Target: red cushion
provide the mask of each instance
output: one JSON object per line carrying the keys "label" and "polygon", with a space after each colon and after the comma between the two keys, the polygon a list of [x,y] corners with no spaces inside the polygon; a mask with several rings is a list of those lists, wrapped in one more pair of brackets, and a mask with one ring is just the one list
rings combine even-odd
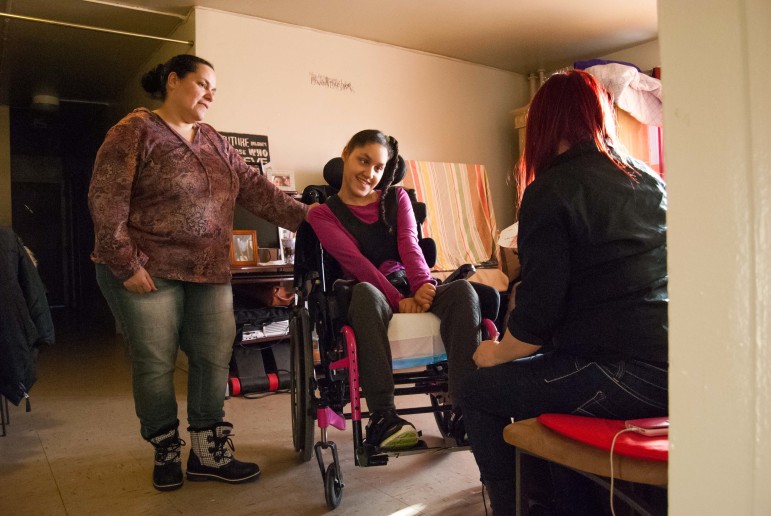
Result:
{"label": "red cushion", "polygon": [[[536,418],[543,425],[565,436],[601,449],[610,450],[611,444],[615,435],[626,427],[624,421],[563,414],[542,414]],[[647,436],[634,432],[626,432],[618,436],[614,448],[614,453],[644,460],[668,461],[668,436]]]}

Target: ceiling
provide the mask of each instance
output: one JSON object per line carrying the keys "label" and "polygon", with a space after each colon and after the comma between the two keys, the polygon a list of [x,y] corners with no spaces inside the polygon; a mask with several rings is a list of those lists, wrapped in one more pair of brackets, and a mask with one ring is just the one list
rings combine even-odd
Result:
{"label": "ceiling", "polygon": [[[568,65],[576,60],[604,55],[658,38],[656,0],[393,0],[387,2],[370,0],[13,0],[0,0],[0,13],[44,19],[168,38],[194,5],[249,15],[385,43],[525,74],[544,68],[548,70]],[[66,101],[110,102],[159,47],[160,40],[86,30],[0,16],[0,105],[27,106],[35,94],[55,95]],[[180,43],[180,53],[190,48]]]}

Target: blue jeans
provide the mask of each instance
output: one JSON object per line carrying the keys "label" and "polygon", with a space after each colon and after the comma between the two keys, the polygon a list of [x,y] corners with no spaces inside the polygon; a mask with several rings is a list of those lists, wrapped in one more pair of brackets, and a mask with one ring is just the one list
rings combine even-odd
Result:
{"label": "blue jeans", "polygon": [[514,480],[515,449],[503,440],[503,428],[512,421],[532,418],[544,413],[561,413],[613,419],[630,419],[668,415],[668,372],[667,367],[636,361],[602,362],[587,360],[560,352],[549,352],[492,367],[478,369],[467,378],[463,386],[462,407],[467,431],[472,444],[472,449],[484,483]]}
{"label": "blue jeans", "polygon": [[148,439],[178,425],[177,406],[173,379],[178,349],[182,349],[187,355],[189,364],[187,410],[190,428],[200,429],[222,421],[224,416],[224,400],[235,329],[231,284],[194,283],[153,278],[157,291],[143,294],[129,292],[105,265],[96,264],[97,281],[114,315],[121,325],[129,344],[132,366],[132,379],[135,408],[140,421],[142,437]]}

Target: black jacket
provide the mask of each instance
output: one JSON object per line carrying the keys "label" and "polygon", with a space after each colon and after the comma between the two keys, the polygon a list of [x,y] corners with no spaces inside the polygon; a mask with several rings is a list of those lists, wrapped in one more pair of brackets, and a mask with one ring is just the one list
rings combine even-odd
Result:
{"label": "black jacket", "polygon": [[17,406],[23,398],[28,397],[28,392],[36,379],[36,360],[39,346],[54,343],[54,328],[43,284],[31,259],[15,233],[9,228],[0,226],[0,291],[2,295],[0,303],[0,393]]}
{"label": "black jacket", "polygon": [[668,324],[666,221],[667,197],[663,181],[644,164],[638,163],[639,172],[636,183],[623,173],[591,143],[577,145],[555,158],[548,168],[526,189],[520,209],[518,245],[522,282],[516,291],[516,306],[509,320],[509,328],[514,336],[525,342],[595,360],[637,359],[667,364]]}

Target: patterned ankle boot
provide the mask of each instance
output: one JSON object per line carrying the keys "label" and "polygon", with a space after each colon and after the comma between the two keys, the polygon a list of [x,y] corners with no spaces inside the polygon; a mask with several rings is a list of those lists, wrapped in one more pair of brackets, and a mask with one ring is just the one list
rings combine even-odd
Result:
{"label": "patterned ankle boot", "polygon": [[205,429],[189,429],[191,437],[191,450],[187,466],[187,479],[193,481],[215,480],[231,483],[240,483],[255,480],[260,474],[260,470],[257,464],[238,461],[233,456],[230,450],[235,450],[231,439],[233,424],[222,422]]}
{"label": "patterned ankle boot", "polygon": [[175,426],[174,428],[149,439],[149,441],[155,448],[153,479],[153,486],[160,491],[169,491],[177,489],[181,487],[183,483],[183,478],[181,466],[180,449],[186,443],[179,438],[178,430]]}

